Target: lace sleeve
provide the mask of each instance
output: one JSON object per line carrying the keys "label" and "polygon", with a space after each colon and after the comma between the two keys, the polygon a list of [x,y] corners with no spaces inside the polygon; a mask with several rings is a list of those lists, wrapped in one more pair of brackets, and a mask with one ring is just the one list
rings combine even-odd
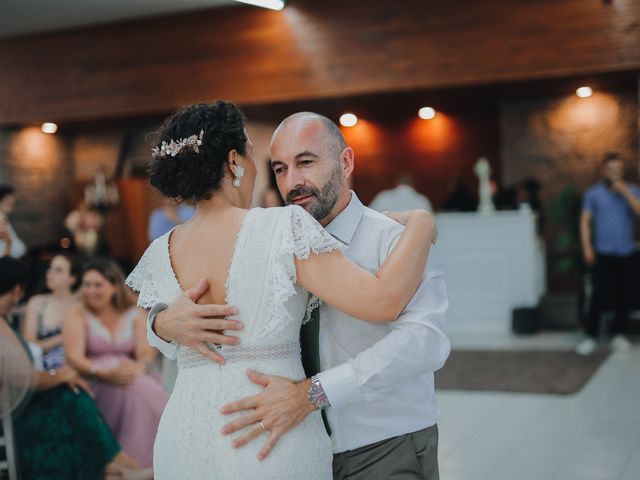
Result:
{"label": "lace sleeve", "polygon": [[318,254],[326,253],[337,249],[341,250],[346,247],[331,235],[308,213],[302,207],[296,206],[289,206],[291,226],[291,250],[299,260],[306,260],[311,252]]}
{"label": "lace sleeve", "polygon": [[134,291],[139,293],[137,303],[138,306],[145,309],[149,309],[159,302],[159,295],[153,278],[151,260],[154,244],[152,244],[145,252],[136,266],[126,279],[125,284]]}
{"label": "lace sleeve", "polygon": [[[344,250],[345,246],[331,235],[308,213],[301,206],[290,206],[287,226],[283,236],[280,250],[281,264],[287,268],[281,273],[279,282],[282,286],[282,281],[286,275],[291,289],[285,289],[290,295],[296,292],[293,287],[296,281],[296,274],[294,256],[301,260],[308,259],[311,252],[318,254],[326,253],[335,250]],[[313,310],[321,305],[322,301],[317,297],[312,295],[309,300],[303,323],[309,322]]]}

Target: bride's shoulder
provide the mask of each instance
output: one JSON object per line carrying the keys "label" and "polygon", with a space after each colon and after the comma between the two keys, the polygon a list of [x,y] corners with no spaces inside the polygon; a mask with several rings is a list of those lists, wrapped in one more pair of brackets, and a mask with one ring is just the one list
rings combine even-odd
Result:
{"label": "bride's shoulder", "polygon": [[146,249],[131,272],[127,277],[125,281],[126,285],[139,293],[143,288],[145,283],[151,282],[153,277],[154,265],[160,265],[164,263],[164,255],[169,255],[169,248],[168,241],[171,230],[152,241]]}
{"label": "bride's shoulder", "polygon": [[300,215],[301,213],[306,214],[306,213],[302,207],[295,205],[288,205],[290,206],[264,208],[258,207],[251,209],[248,214],[258,218],[270,221],[283,218],[290,218],[296,215]]}
{"label": "bride's shoulder", "polygon": [[146,249],[141,258],[142,259],[150,259],[150,257],[156,256],[161,252],[168,248],[169,238],[173,229],[168,232],[158,237],[152,241]]}

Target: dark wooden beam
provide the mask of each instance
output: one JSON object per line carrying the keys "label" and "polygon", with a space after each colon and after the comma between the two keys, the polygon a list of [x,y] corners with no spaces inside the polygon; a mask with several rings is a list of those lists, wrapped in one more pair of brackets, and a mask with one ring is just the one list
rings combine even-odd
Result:
{"label": "dark wooden beam", "polygon": [[47,119],[66,120],[161,113],[188,102],[224,98],[248,105],[404,90],[438,88],[640,70],[640,0],[605,5],[601,2],[580,0],[471,0],[452,2],[429,0],[323,0],[296,0],[281,12],[250,8],[227,8],[35,37],[10,39],[0,42],[0,124],[15,124]]}

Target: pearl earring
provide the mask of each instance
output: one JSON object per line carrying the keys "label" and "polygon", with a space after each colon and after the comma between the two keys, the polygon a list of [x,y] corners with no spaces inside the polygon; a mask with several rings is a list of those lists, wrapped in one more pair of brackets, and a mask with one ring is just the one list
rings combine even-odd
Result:
{"label": "pearl earring", "polygon": [[233,181],[233,185],[237,188],[239,188],[241,184],[241,179],[244,174],[244,169],[242,166],[238,166],[236,170],[235,177]]}

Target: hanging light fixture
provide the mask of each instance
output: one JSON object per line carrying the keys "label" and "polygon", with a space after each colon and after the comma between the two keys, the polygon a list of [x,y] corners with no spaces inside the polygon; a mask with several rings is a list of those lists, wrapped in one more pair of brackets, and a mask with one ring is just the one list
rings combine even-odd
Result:
{"label": "hanging light fixture", "polygon": [[274,10],[281,10],[284,8],[285,4],[284,0],[235,0],[238,2],[243,3]]}

